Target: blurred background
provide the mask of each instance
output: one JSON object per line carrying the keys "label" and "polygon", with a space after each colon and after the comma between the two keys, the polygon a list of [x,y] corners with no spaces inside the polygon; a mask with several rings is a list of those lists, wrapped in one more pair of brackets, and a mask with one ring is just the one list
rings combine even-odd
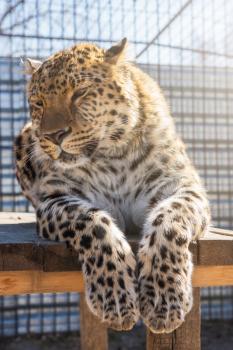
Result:
{"label": "blurred background", "polygon": [[[126,36],[130,43],[129,53],[131,59],[136,61],[140,67],[158,81],[168,99],[178,132],[186,143],[188,152],[199,172],[207,189],[212,208],[213,226],[233,229],[233,23],[232,19],[233,1],[227,0],[96,0],[0,0],[0,211],[32,211],[31,206],[22,195],[15,177],[12,145],[14,138],[29,117],[25,91],[26,79],[22,72],[20,57],[45,58],[54,52],[78,42],[90,41],[106,48]],[[55,343],[61,333],[76,334],[79,329],[78,295],[74,293],[39,295],[41,294],[7,297],[0,297],[0,334],[2,345],[8,337],[53,334]],[[208,346],[211,338],[228,339],[227,329],[233,322],[233,287],[220,287],[202,289],[202,301],[203,349],[215,349]],[[14,347],[8,343],[4,349],[20,349],[19,344]],[[129,349],[120,345],[117,349]]]}

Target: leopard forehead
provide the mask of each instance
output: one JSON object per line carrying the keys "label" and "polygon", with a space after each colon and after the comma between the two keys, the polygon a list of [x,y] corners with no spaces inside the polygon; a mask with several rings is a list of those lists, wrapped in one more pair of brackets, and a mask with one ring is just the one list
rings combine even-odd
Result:
{"label": "leopard forehead", "polygon": [[80,44],[59,52],[53,55],[43,62],[39,69],[33,74],[28,89],[29,96],[41,94],[51,94],[66,93],[69,89],[73,89],[86,80],[94,79],[94,76],[98,76],[107,71],[106,65],[103,66],[105,50],[93,44]]}

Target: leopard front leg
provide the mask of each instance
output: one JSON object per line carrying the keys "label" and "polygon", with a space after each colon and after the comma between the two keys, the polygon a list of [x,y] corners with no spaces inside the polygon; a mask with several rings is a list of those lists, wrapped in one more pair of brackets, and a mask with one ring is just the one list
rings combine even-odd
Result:
{"label": "leopard front leg", "polygon": [[91,311],[110,327],[120,330],[132,328],[139,316],[138,303],[136,291],[135,266],[135,259],[130,247],[122,233],[108,214],[92,207],[90,203],[77,196],[70,195],[67,186],[53,186],[46,184],[46,174],[49,167],[50,161],[40,162],[33,156],[35,149],[35,143],[30,122],[23,129],[15,142],[15,153],[18,179],[24,194],[33,204],[37,213],[37,231],[43,238],[68,242],[78,251],[82,265],[86,289],[86,298]]}
{"label": "leopard front leg", "polygon": [[88,304],[92,312],[103,322],[107,324],[107,326],[117,330],[128,330],[132,328],[136,322],[139,315],[137,295],[137,282],[135,278],[135,259],[131,249],[124,236],[107,213],[85,204],[81,201],[71,197],[58,195],[57,199],[54,195],[48,199],[47,198],[46,203],[42,203],[37,212],[39,234],[45,238],[67,242],[75,248],[79,253],[85,282],[86,298]]}
{"label": "leopard front leg", "polygon": [[156,205],[156,197],[152,198],[150,205],[150,211],[144,229],[144,235],[140,244],[138,255],[139,285],[139,306],[141,315],[145,323],[153,333],[167,333],[171,332],[181,325],[184,320],[185,316],[190,310],[192,306],[192,285],[191,281],[192,273],[192,259],[188,247],[190,242],[205,231],[208,227],[209,217],[208,205],[204,196],[200,196],[197,192],[187,189],[181,191],[175,195],[162,201]]}

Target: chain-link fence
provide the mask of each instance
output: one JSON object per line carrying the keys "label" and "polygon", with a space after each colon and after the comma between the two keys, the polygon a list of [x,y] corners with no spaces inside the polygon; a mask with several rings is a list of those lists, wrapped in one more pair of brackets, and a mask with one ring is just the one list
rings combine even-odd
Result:
{"label": "chain-link fence", "polygon": [[[233,0],[195,0],[191,1],[177,0],[58,0],[1,0],[0,5],[0,198],[0,211],[28,211],[33,210],[21,193],[14,174],[12,143],[15,136],[28,118],[28,109],[25,91],[26,80],[20,65],[20,57],[45,58],[55,51],[79,42],[90,41],[106,47],[126,36],[130,42],[129,55],[146,71],[159,82],[166,95],[176,122],[177,129],[187,145],[188,152],[203,179],[209,194],[212,208],[213,224],[219,227],[233,228],[233,54]],[[29,333],[71,331],[79,328],[79,321],[77,304],[78,298],[77,294],[49,294],[8,297],[0,298],[0,335],[11,335]],[[202,289],[202,318],[207,319],[233,319],[233,291],[231,287]]]}

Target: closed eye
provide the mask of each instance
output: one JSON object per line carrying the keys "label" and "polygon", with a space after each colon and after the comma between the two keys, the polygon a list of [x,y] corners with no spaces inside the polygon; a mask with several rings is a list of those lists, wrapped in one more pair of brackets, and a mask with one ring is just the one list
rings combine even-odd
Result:
{"label": "closed eye", "polygon": [[85,88],[75,91],[71,98],[71,101],[74,102],[76,101],[74,100],[78,100],[77,99],[86,95],[88,91],[87,88]]}
{"label": "closed eye", "polygon": [[29,101],[29,105],[30,104],[36,107],[40,108],[44,106],[44,105],[42,100],[38,100],[36,101]]}
{"label": "closed eye", "polygon": [[40,100],[35,103],[35,104],[40,107],[43,107],[43,102],[44,101]]}
{"label": "closed eye", "polygon": [[30,105],[36,108],[40,108],[41,109],[44,105],[43,100],[35,100],[37,101],[33,100],[32,101],[28,100],[29,104]]}

